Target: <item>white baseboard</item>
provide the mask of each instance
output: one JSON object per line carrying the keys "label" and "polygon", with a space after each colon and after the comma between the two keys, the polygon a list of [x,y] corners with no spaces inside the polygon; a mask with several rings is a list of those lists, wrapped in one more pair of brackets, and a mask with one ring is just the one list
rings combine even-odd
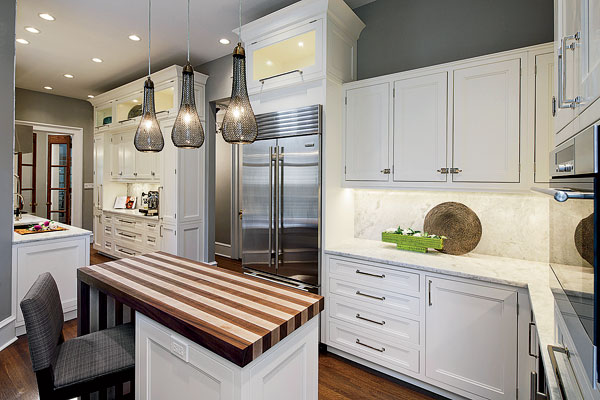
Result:
{"label": "white baseboard", "polygon": [[4,349],[17,340],[15,332],[15,317],[11,316],[0,322],[0,351],[4,350]]}
{"label": "white baseboard", "polygon": [[215,242],[215,255],[223,256],[224,257],[231,258],[231,244],[227,244],[219,242]]}

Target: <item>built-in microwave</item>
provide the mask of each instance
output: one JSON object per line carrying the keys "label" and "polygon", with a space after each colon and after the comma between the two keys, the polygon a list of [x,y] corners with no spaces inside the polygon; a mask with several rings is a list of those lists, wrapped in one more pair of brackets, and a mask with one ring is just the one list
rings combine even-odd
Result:
{"label": "built-in microwave", "polygon": [[562,386],[563,396],[566,400],[577,399],[600,398],[598,375],[599,363],[597,352],[599,312],[598,305],[598,224],[597,217],[599,174],[598,165],[600,129],[600,120],[555,148],[550,154],[551,183],[549,188],[534,190],[551,195],[557,201],[551,201],[549,207],[549,258],[551,269],[551,282],[557,282],[551,288],[558,308],[556,314],[562,325],[565,337],[564,346],[552,346],[547,349],[555,362],[554,371]]}

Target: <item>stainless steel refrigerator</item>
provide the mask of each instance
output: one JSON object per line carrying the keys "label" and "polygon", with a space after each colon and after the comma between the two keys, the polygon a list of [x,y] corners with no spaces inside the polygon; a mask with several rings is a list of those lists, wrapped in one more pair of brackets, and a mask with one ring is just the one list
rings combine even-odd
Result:
{"label": "stainless steel refrigerator", "polygon": [[254,143],[243,147],[242,169],[242,262],[245,272],[317,293],[319,285],[320,235],[321,132],[322,128],[322,105],[315,105],[296,109],[258,115],[258,138]]}

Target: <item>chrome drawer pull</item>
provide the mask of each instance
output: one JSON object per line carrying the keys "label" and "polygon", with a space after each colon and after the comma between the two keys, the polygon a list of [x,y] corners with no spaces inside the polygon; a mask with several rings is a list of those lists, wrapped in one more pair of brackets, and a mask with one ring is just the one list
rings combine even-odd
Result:
{"label": "chrome drawer pull", "polygon": [[135,222],[125,220],[119,219],[119,222],[130,224],[135,224]]}
{"label": "chrome drawer pull", "polygon": [[374,347],[364,343],[360,342],[360,341],[357,337],[356,342],[356,344],[358,344],[376,351],[380,352],[384,352],[385,350],[386,349],[382,347],[381,349]]}
{"label": "chrome drawer pull", "polygon": [[380,297],[375,296],[363,293],[358,290],[356,291],[356,295],[358,295],[374,299],[384,301],[385,299],[385,297],[384,296]]}
{"label": "chrome drawer pull", "polygon": [[123,253],[128,255],[135,256],[135,253],[127,251],[126,250],[121,248],[121,249],[118,250]]}
{"label": "chrome drawer pull", "polygon": [[135,235],[129,235],[125,233],[121,232],[118,234],[121,235],[121,236],[133,239],[135,239]]}
{"label": "chrome drawer pull", "polygon": [[357,274],[367,275],[368,276],[380,278],[385,278],[385,274],[380,274],[382,275],[376,274],[360,271],[358,268],[356,271]]}
{"label": "chrome drawer pull", "polygon": [[356,315],[357,320],[358,319],[359,319],[373,323],[380,325],[385,325],[385,321],[381,321],[381,322],[370,319],[363,317],[358,313]]}

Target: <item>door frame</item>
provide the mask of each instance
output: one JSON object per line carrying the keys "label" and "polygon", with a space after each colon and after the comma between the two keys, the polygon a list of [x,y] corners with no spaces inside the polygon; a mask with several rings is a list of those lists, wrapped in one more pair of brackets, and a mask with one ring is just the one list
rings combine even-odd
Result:
{"label": "door frame", "polygon": [[[72,218],[72,187],[71,183],[72,165],[72,137],[69,135],[47,135],[47,146],[46,173],[47,177],[46,184],[46,218],[52,221],[52,212],[60,212],[59,209],[52,210],[52,204],[51,199],[53,190],[60,190],[60,187],[52,187],[52,168],[61,168],[63,167],[67,169],[67,174],[65,174],[65,185],[64,189],[66,200],[65,212],[66,216],[66,224],[70,225]],[[52,163],[51,148],[50,150],[52,144],[67,144],[67,156],[65,165]]]}
{"label": "door frame", "polygon": [[50,124],[28,121],[16,120],[15,124],[25,125],[33,127],[34,132],[39,133],[43,133],[51,135],[70,135],[72,138],[72,166],[72,189],[71,204],[72,208],[71,225],[82,228],[83,197],[83,128]]}

